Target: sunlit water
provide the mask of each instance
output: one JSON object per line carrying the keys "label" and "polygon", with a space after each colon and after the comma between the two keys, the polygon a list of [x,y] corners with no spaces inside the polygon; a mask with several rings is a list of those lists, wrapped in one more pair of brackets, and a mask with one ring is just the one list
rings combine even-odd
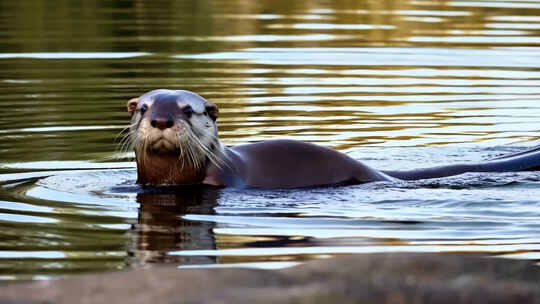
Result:
{"label": "sunlit water", "polygon": [[399,169],[481,160],[516,152],[538,144],[540,105],[540,1],[380,1],[376,2],[320,1],[277,2],[273,1],[110,1],[81,5],[36,1],[0,1],[0,106],[0,279],[39,279],[68,274],[140,267],[155,263],[168,263],[182,267],[209,265],[275,268],[290,266],[311,259],[370,252],[472,252],[512,258],[540,260],[540,173],[473,174],[418,182],[377,183],[337,188],[289,190],[248,190],[207,188],[143,189],[135,185],[136,173],[130,155],[118,150],[118,134],[128,123],[125,101],[154,88],[189,89],[218,104],[220,139],[230,145],[273,138],[289,138],[308,141],[338,149],[379,169]]}

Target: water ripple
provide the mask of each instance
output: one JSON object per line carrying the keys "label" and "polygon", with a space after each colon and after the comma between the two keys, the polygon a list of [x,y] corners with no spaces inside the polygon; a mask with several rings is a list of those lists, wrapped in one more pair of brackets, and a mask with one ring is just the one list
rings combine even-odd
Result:
{"label": "water ripple", "polygon": [[285,267],[311,259],[334,255],[373,252],[471,252],[510,258],[539,260],[539,174],[534,172],[495,174],[467,174],[458,177],[417,182],[379,183],[339,188],[282,190],[148,189],[137,186],[133,152],[118,152],[118,134],[129,123],[126,101],[154,88],[191,89],[219,106],[219,136],[225,144],[237,144],[273,138],[288,138],[310,141],[344,151],[378,169],[405,169],[460,162],[478,161],[520,151],[540,140],[538,133],[540,64],[540,6],[537,0],[485,1],[350,1],[346,2],[304,1],[293,7],[269,1],[219,0],[200,3],[190,0],[174,1],[166,5],[145,0],[104,2],[70,3],[57,7],[54,2],[26,1],[4,1],[0,3],[1,72],[0,129],[0,279],[45,279],[68,274],[144,266],[150,263],[167,263],[179,266],[220,265],[230,267]]}

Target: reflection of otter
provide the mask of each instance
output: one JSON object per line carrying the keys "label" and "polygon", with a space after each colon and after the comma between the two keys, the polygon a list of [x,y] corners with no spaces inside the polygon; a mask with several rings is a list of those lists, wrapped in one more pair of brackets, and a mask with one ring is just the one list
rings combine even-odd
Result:
{"label": "reflection of otter", "polygon": [[132,122],[128,142],[135,151],[137,163],[138,182],[145,185],[207,184],[221,186],[273,188],[288,188],[345,184],[354,184],[378,181],[388,181],[396,179],[411,180],[450,176],[470,172],[501,172],[531,170],[540,168],[540,151],[536,150],[504,158],[482,163],[453,165],[406,171],[379,171],[351,158],[345,154],[320,146],[293,140],[272,140],[226,148],[218,139],[216,121],[218,114],[217,107],[196,94],[188,91],[156,90],[129,101],[127,107],[132,116]]}
{"label": "reflection of otter", "polygon": [[219,192],[214,188],[203,187],[195,189],[167,190],[160,189],[153,193],[141,193],[137,195],[137,200],[140,204],[138,223],[135,227],[137,237],[134,263],[138,264],[155,263],[202,264],[214,264],[216,258],[196,256],[179,256],[169,255],[170,251],[187,250],[215,250],[215,240],[213,232],[214,224],[210,222],[191,221],[181,218],[186,214],[213,214]]}

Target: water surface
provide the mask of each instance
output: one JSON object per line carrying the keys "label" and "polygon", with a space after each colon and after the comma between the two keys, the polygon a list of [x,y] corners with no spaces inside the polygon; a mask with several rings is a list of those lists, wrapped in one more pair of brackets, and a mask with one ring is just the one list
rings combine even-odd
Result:
{"label": "water surface", "polygon": [[132,154],[119,152],[117,135],[127,125],[126,100],[156,88],[193,90],[220,106],[219,129],[223,143],[230,145],[274,138],[291,138],[333,147],[380,169],[422,167],[453,162],[476,161],[519,151],[538,144],[540,105],[540,1],[355,1],[191,1],[100,1],[83,6],[59,1],[0,1],[0,106],[0,279],[41,279],[70,274],[140,267],[155,263],[168,263],[182,267],[209,265],[276,268],[289,266],[311,259],[370,252],[478,252],[493,256],[540,260],[539,216],[540,178],[539,173],[475,174],[412,183],[379,183],[339,188],[264,191],[207,188],[150,190],[137,187]]}

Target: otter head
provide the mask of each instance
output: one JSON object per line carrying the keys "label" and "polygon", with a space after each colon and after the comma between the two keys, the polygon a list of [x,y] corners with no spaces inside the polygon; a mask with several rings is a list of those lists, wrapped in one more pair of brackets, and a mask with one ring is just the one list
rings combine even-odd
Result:
{"label": "otter head", "polygon": [[189,91],[160,89],[149,92],[128,102],[127,109],[132,116],[130,130],[129,141],[135,152],[137,164],[138,178],[137,182],[144,185],[175,185],[200,183],[204,178],[206,168],[210,162],[216,162],[221,145],[218,140],[216,121],[218,113],[217,106],[198,95]]}

